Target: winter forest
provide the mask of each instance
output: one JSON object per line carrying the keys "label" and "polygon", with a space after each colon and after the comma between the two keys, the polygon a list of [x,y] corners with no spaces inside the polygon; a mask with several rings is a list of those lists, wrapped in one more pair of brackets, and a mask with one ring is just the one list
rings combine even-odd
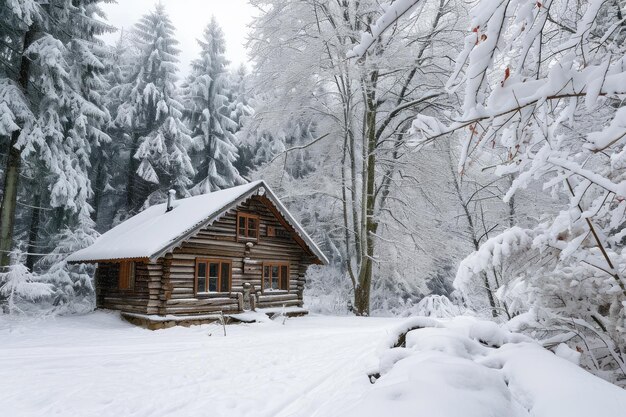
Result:
{"label": "winter forest", "polygon": [[[94,264],[68,264],[66,256],[93,243],[100,235],[151,206],[165,202],[171,189],[179,200],[264,179],[329,259],[329,265],[311,266],[306,273],[305,305],[312,313],[328,316],[410,317],[415,316],[451,317],[465,315],[506,327],[552,350],[565,349],[587,371],[619,387],[626,386],[626,19],[626,3],[621,0],[396,0],[383,4],[377,0],[249,0],[255,11],[246,38],[247,64],[230,63],[222,23],[213,16],[197,41],[200,51],[187,68],[181,68],[179,32],[168,11],[185,3],[157,3],[129,28],[116,28],[101,7],[113,0],[0,0],[0,317],[80,316],[95,310]],[[212,15],[209,1],[203,14]]]}

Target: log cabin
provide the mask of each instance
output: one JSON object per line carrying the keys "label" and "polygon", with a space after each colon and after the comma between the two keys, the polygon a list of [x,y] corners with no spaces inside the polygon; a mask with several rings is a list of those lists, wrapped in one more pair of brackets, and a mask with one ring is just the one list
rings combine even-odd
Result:
{"label": "log cabin", "polygon": [[233,317],[247,309],[281,309],[303,314],[303,292],[307,267],[313,264],[328,264],[328,259],[263,180],[232,188],[173,201],[173,191],[167,203],[151,206],[103,234],[90,246],[70,255],[67,262],[97,264],[95,279],[97,308],[121,311],[123,317],[132,322],[152,329],[212,321],[218,316]]}

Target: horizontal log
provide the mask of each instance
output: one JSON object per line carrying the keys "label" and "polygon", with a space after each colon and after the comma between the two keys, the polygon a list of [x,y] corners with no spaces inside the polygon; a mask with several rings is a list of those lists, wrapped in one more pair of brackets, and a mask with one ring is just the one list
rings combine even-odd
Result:
{"label": "horizontal log", "polygon": [[274,294],[263,293],[265,294],[258,297],[259,302],[263,303],[264,302],[273,302],[286,301],[295,300],[298,298],[296,293],[279,294],[273,295]]}
{"label": "horizontal log", "polygon": [[206,306],[220,306],[229,305],[237,302],[237,297],[233,298],[221,298],[199,299],[193,298],[173,299],[167,300],[166,305],[167,308],[174,306],[181,307],[185,306],[190,307],[196,307],[200,308]]}
{"label": "horizontal log", "polygon": [[128,311],[132,311],[139,312],[146,311],[147,306],[143,305],[133,305],[122,302],[104,301],[99,307],[119,310]]}
{"label": "horizontal log", "polygon": [[100,298],[106,303],[129,304],[127,305],[144,306],[148,304],[148,298],[142,299],[138,299],[126,297],[122,298],[120,297],[104,296]]}
{"label": "horizontal log", "polygon": [[178,314],[182,313],[189,314],[200,314],[212,312],[219,312],[221,311],[225,314],[233,314],[239,312],[238,306],[236,302],[228,305],[218,306],[193,306],[187,307],[173,306],[169,306],[164,309],[167,314]]}
{"label": "horizontal log", "polygon": [[296,306],[301,307],[302,305],[302,301],[300,300],[293,300],[289,301],[269,302],[258,302],[257,307],[260,308],[285,307],[291,307]]}

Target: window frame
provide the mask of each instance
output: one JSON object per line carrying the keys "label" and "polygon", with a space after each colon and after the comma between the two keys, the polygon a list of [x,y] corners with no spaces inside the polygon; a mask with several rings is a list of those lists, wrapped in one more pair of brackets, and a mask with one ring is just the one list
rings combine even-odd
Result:
{"label": "window frame", "polygon": [[[123,291],[134,291],[135,287],[136,275],[136,261],[120,261],[118,268],[118,290]],[[124,281],[127,285],[125,286],[121,285]]]}
{"label": "window frame", "polygon": [[[252,241],[259,242],[260,230],[260,216],[257,214],[241,211],[237,211],[236,228],[236,236],[237,242],[244,241]],[[249,236],[249,219],[255,219],[257,224],[256,231],[256,236],[253,237]],[[245,236],[240,235],[240,228],[239,226],[241,218],[245,218]]]}
{"label": "window frame", "polygon": [[[232,263],[232,259],[214,258],[201,258],[199,257],[195,259],[194,278],[194,295],[204,295],[224,293],[228,293],[232,291],[232,278],[233,272]],[[198,283],[199,279],[198,272],[200,262],[206,264],[206,280],[207,278],[206,286],[208,291],[208,284],[210,265],[212,263],[218,264],[218,280],[217,285],[218,291],[210,291],[198,292]],[[229,264],[228,291],[221,291],[222,285],[222,264]]]}
{"label": "window frame", "polygon": [[[262,265],[261,282],[261,292],[264,293],[267,291],[269,293],[285,292],[289,292],[290,288],[290,261],[264,261]],[[266,289],[265,284],[266,280],[265,269],[266,267],[270,268],[270,272],[273,266],[277,266],[279,269],[279,288],[275,290],[270,288]],[[287,275],[285,283],[286,283],[286,288],[282,288],[283,281],[282,279],[282,267],[286,265],[286,273]],[[270,286],[271,288],[271,271],[270,273]]]}

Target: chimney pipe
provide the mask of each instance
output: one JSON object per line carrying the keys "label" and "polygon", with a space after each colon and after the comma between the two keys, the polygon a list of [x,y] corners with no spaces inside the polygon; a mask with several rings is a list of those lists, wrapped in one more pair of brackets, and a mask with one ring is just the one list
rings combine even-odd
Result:
{"label": "chimney pipe", "polygon": [[175,195],[176,191],[172,189],[171,188],[168,192],[167,208],[166,211],[167,212],[171,211],[173,209],[173,205],[172,204],[175,198]]}

